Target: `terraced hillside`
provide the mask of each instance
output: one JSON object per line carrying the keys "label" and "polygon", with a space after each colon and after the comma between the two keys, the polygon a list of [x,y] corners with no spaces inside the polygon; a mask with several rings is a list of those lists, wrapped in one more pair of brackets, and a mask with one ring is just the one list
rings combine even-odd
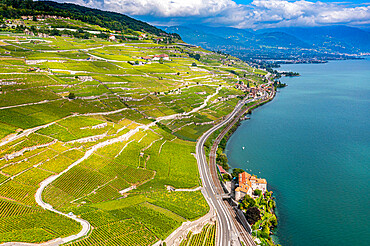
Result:
{"label": "terraced hillside", "polygon": [[[195,143],[198,137],[223,117],[228,114],[245,94],[234,87],[240,80],[254,88],[264,82],[265,71],[256,70],[233,57],[175,43],[162,43],[159,37],[146,33],[139,33],[136,40],[91,38],[81,39],[68,36],[49,36],[39,31],[54,22],[71,23],[82,30],[88,30],[92,25],[73,20],[44,19],[40,20],[9,20],[13,23],[23,23],[26,30],[17,33],[12,29],[0,33],[0,224],[0,243],[15,241],[39,243],[58,238],[66,238],[74,245],[150,245],[165,238],[184,222],[202,217],[210,210],[200,190],[191,191],[201,185],[195,156]],[[81,238],[67,238],[80,232],[82,228],[75,218],[81,218],[91,225],[88,235]],[[206,227],[207,235],[214,235],[214,227]],[[108,36],[120,35],[102,28]],[[207,237],[206,245],[213,245],[213,239]],[[176,190],[187,187],[190,191]]]}

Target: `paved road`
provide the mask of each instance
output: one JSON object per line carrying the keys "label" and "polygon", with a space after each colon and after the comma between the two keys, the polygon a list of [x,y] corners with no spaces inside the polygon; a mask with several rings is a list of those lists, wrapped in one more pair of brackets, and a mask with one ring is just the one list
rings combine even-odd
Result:
{"label": "paved road", "polygon": [[223,246],[230,246],[234,240],[235,234],[232,227],[230,215],[224,206],[222,200],[222,198],[216,197],[216,193],[212,178],[210,175],[208,163],[205,155],[204,148],[204,143],[212,133],[226,124],[232,120],[235,115],[239,112],[243,105],[244,105],[245,101],[244,100],[235,107],[233,112],[226,117],[226,119],[206,132],[205,134],[201,136],[197,143],[196,150],[196,155],[201,178],[205,189],[208,196],[207,199],[215,209],[217,214],[218,226],[218,245]]}
{"label": "paved road", "polygon": [[218,224],[217,237],[218,241],[217,245],[223,246],[240,245],[238,238],[239,233],[235,227],[233,219],[230,212],[223,202],[222,197],[216,196],[217,192],[213,181],[210,172],[210,168],[207,161],[204,149],[204,144],[210,135],[215,131],[232,121],[246,103],[256,101],[260,99],[267,100],[267,95],[263,95],[265,96],[259,98],[246,100],[242,100],[234,109],[232,113],[227,116],[223,121],[210,129],[204,134],[200,138],[197,143],[196,150],[196,155],[201,179],[207,195],[206,199],[209,201],[216,211]]}

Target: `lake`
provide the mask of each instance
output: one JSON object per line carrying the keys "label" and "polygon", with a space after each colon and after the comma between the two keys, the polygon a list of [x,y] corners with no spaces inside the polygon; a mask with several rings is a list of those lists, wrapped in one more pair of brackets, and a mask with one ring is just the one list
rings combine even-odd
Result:
{"label": "lake", "polygon": [[333,61],[325,64],[306,64],[284,65],[278,70],[299,72],[301,77],[281,78],[281,82],[286,82],[288,86],[279,90],[274,100],[254,110],[251,115],[250,120],[244,121],[228,141],[226,152],[231,168],[240,167],[253,174],[267,179],[269,190],[273,191],[276,198],[279,224],[274,236],[274,241],[284,245],[370,245],[369,201],[370,161],[370,60],[359,60]]}

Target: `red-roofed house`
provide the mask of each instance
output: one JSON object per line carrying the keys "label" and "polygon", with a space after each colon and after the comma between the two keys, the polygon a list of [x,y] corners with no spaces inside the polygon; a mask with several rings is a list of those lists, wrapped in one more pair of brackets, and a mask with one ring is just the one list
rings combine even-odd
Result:
{"label": "red-roofed house", "polygon": [[221,174],[227,174],[227,173],[223,168],[222,166],[218,165],[217,165],[219,170]]}
{"label": "red-roofed house", "polygon": [[109,41],[115,41],[116,39],[116,38],[112,33],[109,37]]}
{"label": "red-roofed house", "polygon": [[267,190],[267,183],[266,179],[261,179],[254,176],[246,172],[244,172],[239,174],[239,185],[235,190],[235,198],[237,201],[241,199],[246,195],[248,195],[252,197],[253,195],[254,190],[261,190],[263,195]]}
{"label": "red-roofed house", "polygon": [[162,58],[164,60],[170,60],[168,55],[166,54],[161,54],[159,55],[154,55],[153,60],[160,60]]}

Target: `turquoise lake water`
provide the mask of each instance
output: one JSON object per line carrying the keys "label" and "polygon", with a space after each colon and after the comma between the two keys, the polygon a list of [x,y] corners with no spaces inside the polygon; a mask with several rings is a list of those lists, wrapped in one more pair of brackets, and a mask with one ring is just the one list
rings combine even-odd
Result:
{"label": "turquoise lake water", "polygon": [[301,76],[281,79],[289,85],[279,90],[274,100],[253,111],[250,120],[244,121],[228,141],[226,151],[231,167],[239,167],[268,180],[268,189],[273,191],[276,198],[279,224],[275,234],[274,240],[283,245],[370,245],[370,201],[369,197],[370,165],[370,60],[332,61],[326,64],[311,64],[283,65],[279,70],[300,72]]}

